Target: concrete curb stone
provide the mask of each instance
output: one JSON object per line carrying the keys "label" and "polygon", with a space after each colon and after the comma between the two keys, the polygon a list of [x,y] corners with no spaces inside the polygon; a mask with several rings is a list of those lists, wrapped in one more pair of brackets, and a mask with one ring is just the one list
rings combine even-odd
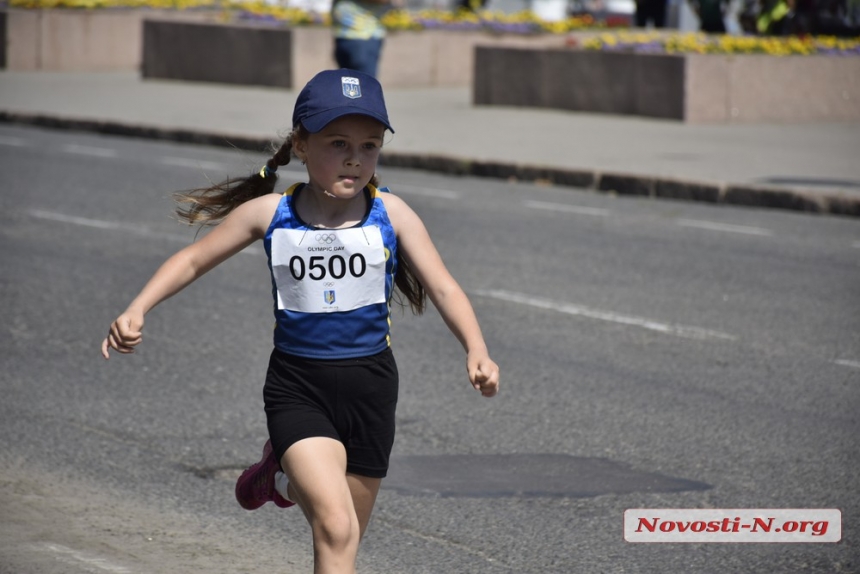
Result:
{"label": "concrete curb stone", "polygon": [[783,190],[764,188],[759,188],[752,186],[738,186],[734,185],[726,188],[722,198],[723,203],[735,205],[758,206],[818,213],[826,212],[829,204],[825,199],[806,194]]}
{"label": "concrete curb stone", "polygon": [[[618,174],[584,170],[568,170],[560,168],[442,156],[391,152],[384,152],[380,159],[381,165],[423,170],[447,174],[532,182],[573,187],[613,194],[741,206],[772,208],[810,213],[860,217],[860,199],[839,194],[816,193],[790,189],[667,179],[644,175]],[[0,123],[17,124],[76,131],[233,148],[261,152],[271,149],[275,143],[270,139],[184,129],[169,129],[152,126],[127,124],[119,122],[6,112],[0,110]]]}
{"label": "concrete curb stone", "polygon": [[672,199],[679,199],[712,203],[720,203],[721,197],[721,186],[715,184],[711,184],[662,179],[657,179],[655,183],[654,195],[659,198]]}

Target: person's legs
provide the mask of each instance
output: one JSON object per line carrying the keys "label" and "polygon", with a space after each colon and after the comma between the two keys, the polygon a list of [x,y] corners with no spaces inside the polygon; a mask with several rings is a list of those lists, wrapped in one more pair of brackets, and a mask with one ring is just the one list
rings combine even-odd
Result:
{"label": "person's legs", "polygon": [[349,487],[360,529],[360,534],[362,538],[366,532],[382,479],[363,476],[347,473],[346,477]]}
{"label": "person's legs", "polygon": [[338,68],[346,68],[353,69],[352,52],[350,44],[353,40],[341,38],[335,38],[334,43],[334,55]]}
{"label": "person's legs", "polygon": [[649,7],[648,0],[636,0],[635,19],[635,25],[638,27],[643,28],[647,26],[649,16],[649,12],[648,7]]}
{"label": "person's legs", "polygon": [[[362,529],[346,472],[346,451],[339,441],[322,437],[301,440],[288,448],[282,459],[282,466],[289,479],[289,493],[303,510],[311,526],[313,535],[315,574],[351,574],[355,572],[355,563]],[[372,504],[367,508],[367,493],[362,493],[364,486],[358,489],[362,518],[366,525]]]}
{"label": "person's legs", "polygon": [[[357,517],[359,521],[361,539],[365,535],[382,479],[368,477],[347,473],[346,476]],[[276,481],[277,494],[274,502],[283,508],[292,505],[297,497],[295,490],[289,485],[288,478],[282,473],[278,473]]]}
{"label": "person's legs", "polygon": [[[366,532],[378,492],[380,488],[382,479],[347,473],[346,478],[359,524],[361,539]],[[288,479],[284,474],[277,474],[281,477],[277,481],[283,480],[283,484],[278,484],[274,500],[282,508],[292,504],[298,499],[298,495],[293,487],[289,484]]]}
{"label": "person's legs", "polygon": [[665,28],[666,24],[666,13],[667,9],[666,0],[653,0],[652,9],[652,15],[655,28]]}
{"label": "person's legs", "polygon": [[382,48],[383,40],[379,39],[359,40],[353,39],[335,38],[335,58],[339,67],[344,68],[353,69],[367,74],[376,77],[378,69],[378,64]]}
{"label": "person's legs", "polygon": [[264,391],[267,419],[275,460],[280,456],[280,465],[286,477],[277,475],[276,464],[266,466],[275,472],[271,481],[276,491],[300,506],[312,527],[316,573],[353,573],[360,540],[367,528],[382,479],[388,468],[389,455],[393,444],[398,386],[397,368],[391,350],[370,357],[337,361],[307,360],[274,352]]}
{"label": "person's legs", "polygon": [[384,41],[383,39],[373,39],[367,41],[365,48],[366,52],[367,64],[368,74],[376,78],[378,77],[378,69]]}

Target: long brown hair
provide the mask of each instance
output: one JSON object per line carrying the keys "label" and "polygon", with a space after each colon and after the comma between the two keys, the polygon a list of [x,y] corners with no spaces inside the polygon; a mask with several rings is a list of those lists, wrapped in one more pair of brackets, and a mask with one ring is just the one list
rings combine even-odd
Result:
{"label": "long brown hair", "polygon": [[291,161],[293,141],[307,137],[308,133],[301,125],[293,130],[276,150],[260,172],[256,172],[241,178],[230,178],[206,188],[201,188],[175,193],[174,198],[178,204],[176,212],[180,220],[192,225],[210,226],[218,224],[238,206],[248,201],[274,192],[278,177],[276,173],[279,166],[288,165]]}
{"label": "long brown hair", "polygon": [[[276,172],[279,166],[289,165],[292,155],[293,143],[297,140],[305,140],[310,134],[300,123],[276,150],[260,171],[243,178],[230,178],[206,188],[199,188],[175,193],[174,198],[178,204],[176,209],[177,217],[190,225],[211,226],[216,225],[229,215],[236,207],[248,201],[274,192],[278,177]],[[426,307],[426,291],[401,252],[394,279],[397,290],[406,298],[406,302],[399,298],[395,301],[403,307],[408,304],[414,314],[419,315],[423,313]],[[375,173],[369,183],[375,187],[380,183],[378,177]]]}

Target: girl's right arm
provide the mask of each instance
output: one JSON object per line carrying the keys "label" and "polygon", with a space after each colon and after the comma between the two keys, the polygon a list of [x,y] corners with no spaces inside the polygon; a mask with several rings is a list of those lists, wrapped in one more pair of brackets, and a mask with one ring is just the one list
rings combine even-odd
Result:
{"label": "girl's right arm", "polygon": [[280,195],[271,194],[248,201],[239,206],[207,235],[173,255],[160,267],[125,311],[111,324],[109,332],[101,346],[103,357],[108,360],[111,348],[122,354],[134,353],[134,349],[141,341],[145,314],[157,305],[175,294],[216,266],[255,241],[264,237],[280,199]]}

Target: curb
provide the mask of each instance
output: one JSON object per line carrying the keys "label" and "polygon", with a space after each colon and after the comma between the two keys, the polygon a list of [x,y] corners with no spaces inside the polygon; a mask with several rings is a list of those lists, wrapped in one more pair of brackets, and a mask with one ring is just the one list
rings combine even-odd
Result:
{"label": "curb", "polygon": [[860,197],[851,197],[836,193],[807,192],[784,188],[775,188],[736,184],[701,182],[637,175],[609,173],[585,170],[569,170],[561,168],[493,162],[441,156],[431,156],[414,154],[384,153],[380,161],[382,165],[440,172],[452,175],[461,175],[536,182],[573,187],[619,195],[702,202],[717,204],[779,209],[818,214],[827,214],[860,217]]}
{"label": "curb", "polygon": [[[807,192],[800,190],[734,184],[690,181],[640,175],[609,173],[587,170],[577,170],[432,155],[386,152],[381,155],[380,164],[385,166],[424,170],[451,175],[470,176],[533,182],[572,187],[616,195],[702,202],[726,205],[780,209],[808,213],[860,217],[860,198],[836,193]],[[63,130],[91,132],[112,135],[234,148],[259,152],[272,148],[273,140],[239,135],[125,124],[113,121],[91,120],[0,111],[0,123],[36,126]]]}

